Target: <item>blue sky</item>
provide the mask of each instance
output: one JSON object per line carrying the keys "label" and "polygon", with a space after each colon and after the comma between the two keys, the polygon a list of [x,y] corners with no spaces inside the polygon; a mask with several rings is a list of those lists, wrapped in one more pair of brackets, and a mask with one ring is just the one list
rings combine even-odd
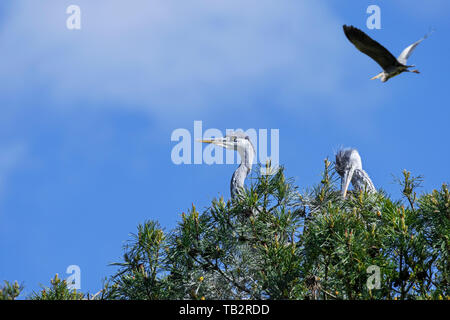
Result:
{"label": "blue sky", "polygon": [[[158,220],[168,231],[175,226],[182,213],[194,203],[202,209],[216,196],[229,197],[229,182],[236,165],[174,165],[171,160],[171,150],[177,144],[169,139],[176,128],[184,128],[192,132],[194,120],[202,120],[204,129],[280,129],[280,162],[302,190],[319,182],[324,158],[332,157],[339,146],[357,147],[362,157],[363,165],[376,186],[399,198],[399,188],[392,181],[405,169],[424,176],[423,191],[429,191],[450,180],[449,119],[448,95],[450,66],[447,62],[450,45],[448,41],[450,2],[444,0],[416,1],[341,1],[197,0],[187,1],[153,0],[149,1],[81,0],[15,0],[0,2],[0,279],[23,282],[26,295],[58,273],[64,278],[67,266],[75,264],[81,267],[81,290],[93,293],[100,289],[102,279],[115,271],[107,264],[121,259],[123,245],[138,224],[148,219]],[[352,46],[342,32],[341,24],[352,24],[363,29],[396,54],[433,28],[437,31],[416,49],[409,61],[417,66],[421,74],[404,74],[385,83],[368,80],[379,72],[379,66]],[[68,30],[66,8],[73,3],[81,7],[82,30]],[[381,7],[381,30],[368,30],[366,7],[375,3]]]}

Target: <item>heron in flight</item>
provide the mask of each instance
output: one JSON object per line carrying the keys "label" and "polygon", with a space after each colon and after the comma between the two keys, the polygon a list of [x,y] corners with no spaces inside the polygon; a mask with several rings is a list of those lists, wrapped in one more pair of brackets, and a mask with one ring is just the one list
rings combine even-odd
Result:
{"label": "heron in flight", "polygon": [[241,163],[235,172],[233,173],[230,185],[231,197],[234,198],[241,192],[244,187],[245,180],[252,168],[253,163],[255,154],[255,150],[251,142],[249,137],[245,133],[239,132],[232,132],[223,137],[204,140],[200,140],[199,142],[212,144],[228,149],[237,151],[239,154],[241,159]]}
{"label": "heron in flight", "polygon": [[341,193],[343,198],[345,198],[350,182],[351,182],[355,190],[359,191],[362,190],[367,190],[367,192],[377,192],[370,178],[366,172],[362,168],[362,163],[360,155],[356,149],[347,148],[341,150],[337,152],[336,157],[335,167],[336,171],[341,177]]}
{"label": "heron in flight", "polygon": [[385,82],[392,78],[404,72],[420,73],[417,69],[411,70],[409,68],[416,67],[413,65],[407,65],[407,60],[415,48],[425,39],[430,35],[428,34],[421,39],[415,42],[404,49],[398,58],[396,58],[384,47],[359,29],[352,26],[343,25],[343,29],[346,36],[353,44],[356,48],[370,57],[378,63],[383,68],[383,72],[380,73],[372,78],[370,79],[372,80],[380,78],[381,82]]}

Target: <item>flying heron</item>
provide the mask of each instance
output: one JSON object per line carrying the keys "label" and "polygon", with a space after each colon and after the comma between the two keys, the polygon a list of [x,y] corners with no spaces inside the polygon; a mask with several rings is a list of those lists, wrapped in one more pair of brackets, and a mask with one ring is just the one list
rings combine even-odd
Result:
{"label": "flying heron", "polygon": [[370,79],[373,80],[379,78],[382,82],[386,82],[391,78],[405,72],[421,73],[417,70],[410,70],[408,69],[416,66],[412,65],[407,65],[407,60],[413,51],[423,40],[427,38],[429,34],[426,35],[421,39],[415,42],[404,49],[398,58],[396,58],[384,47],[359,29],[352,26],[343,25],[343,29],[346,36],[354,45],[359,50],[367,55],[377,62],[383,69],[384,71]]}
{"label": "flying heron", "polygon": [[198,142],[208,143],[212,144],[228,149],[234,150],[238,152],[241,158],[241,162],[237,170],[233,173],[230,185],[231,197],[234,198],[239,194],[244,187],[245,180],[250,172],[252,167],[255,154],[254,148],[250,140],[249,136],[241,132],[231,132],[224,137],[201,140]]}
{"label": "flying heron", "polygon": [[362,190],[366,190],[369,192],[377,192],[370,178],[366,172],[362,168],[362,163],[360,155],[356,149],[346,148],[348,149],[342,149],[336,153],[336,157],[335,168],[337,172],[341,177],[341,193],[344,199],[346,196],[347,190],[351,181],[355,190],[359,191]]}

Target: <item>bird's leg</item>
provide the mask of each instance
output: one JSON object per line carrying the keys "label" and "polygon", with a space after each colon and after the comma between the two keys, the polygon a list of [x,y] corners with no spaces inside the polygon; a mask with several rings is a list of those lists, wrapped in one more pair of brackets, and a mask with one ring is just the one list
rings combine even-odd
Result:
{"label": "bird's leg", "polygon": [[[407,72],[410,72],[418,74],[420,73],[419,70],[416,69],[412,70],[406,69]],[[409,68],[413,68],[417,66],[414,65],[409,65],[405,67]]]}

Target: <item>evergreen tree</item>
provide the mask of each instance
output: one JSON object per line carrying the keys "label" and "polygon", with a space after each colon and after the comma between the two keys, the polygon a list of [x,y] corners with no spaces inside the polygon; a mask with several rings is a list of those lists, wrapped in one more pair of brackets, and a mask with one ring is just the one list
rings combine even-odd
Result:
{"label": "evergreen tree", "polygon": [[23,289],[23,286],[18,284],[17,280],[16,282],[15,280],[14,285],[7,281],[4,281],[4,285],[0,287],[0,300],[14,300],[19,296]]}
{"label": "evergreen tree", "polygon": [[[428,194],[416,194],[422,179],[404,171],[402,179],[398,179],[404,199],[393,201],[383,190],[375,193],[364,190],[350,192],[344,200],[339,189],[338,178],[330,161],[326,160],[321,182],[310,190],[300,192],[292,179],[286,179],[283,168],[270,175],[262,175],[256,169],[248,187],[231,200],[214,199],[210,206],[200,212],[194,205],[182,218],[175,229],[166,233],[156,221],[148,221],[140,225],[124,247],[123,261],[114,263],[118,270],[106,283],[101,291],[95,295],[84,294],[68,288],[66,281],[55,276],[50,285],[28,297],[37,300],[124,299],[323,299],[449,299],[449,277],[450,197],[447,184]],[[6,282],[0,289],[0,299],[16,299],[24,287]]]}
{"label": "evergreen tree", "polygon": [[311,190],[301,194],[290,179],[286,179],[283,167],[272,175],[258,175],[253,177],[251,185],[235,199],[225,202],[223,198],[213,200],[210,206],[200,213],[195,206],[185,213],[175,230],[166,233],[157,222],[150,221],[138,226],[138,231],[126,245],[123,262],[116,263],[119,269],[105,289],[105,297],[112,299],[444,299],[449,297],[449,270],[450,196],[446,185],[430,194],[416,195],[421,179],[405,171],[400,182],[404,199],[394,202],[385,192],[371,193],[363,191],[350,193],[346,199],[342,199],[331,163],[326,159],[322,181]]}

